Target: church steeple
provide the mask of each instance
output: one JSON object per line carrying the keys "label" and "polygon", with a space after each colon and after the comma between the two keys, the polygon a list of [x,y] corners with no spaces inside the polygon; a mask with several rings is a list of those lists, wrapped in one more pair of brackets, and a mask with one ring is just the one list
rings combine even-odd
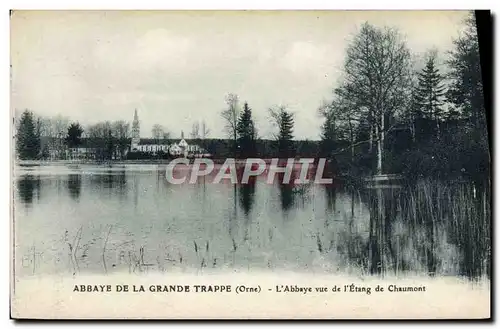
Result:
{"label": "church steeple", "polygon": [[132,136],[131,145],[131,150],[136,149],[140,141],[140,128],[137,110],[136,108],[134,114],[134,119],[132,123],[132,129],[131,138]]}

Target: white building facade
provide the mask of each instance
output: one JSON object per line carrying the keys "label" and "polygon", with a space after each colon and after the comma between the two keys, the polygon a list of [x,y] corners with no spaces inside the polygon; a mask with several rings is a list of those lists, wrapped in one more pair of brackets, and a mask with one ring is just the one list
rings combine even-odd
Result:
{"label": "white building facade", "polygon": [[175,156],[186,156],[184,157],[192,156],[196,157],[203,156],[207,156],[207,152],[202,148],[198,145],[194,144],[188,144],[184,138],[183,132],[181,132],[181,139],[178,143],[166,144],[142,144],[140,136],[140,125],[137,110],[135,110],[134,117],[132,124],[131,146],[130,148],[131,152],[139,152],[156,154],[160,152],[172,154],[170,155]]}

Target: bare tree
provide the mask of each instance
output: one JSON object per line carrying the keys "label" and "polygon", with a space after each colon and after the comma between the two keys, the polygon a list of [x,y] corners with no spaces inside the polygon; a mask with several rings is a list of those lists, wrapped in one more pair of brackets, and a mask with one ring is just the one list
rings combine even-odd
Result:
{"label": "bare tree", "polygon": [[65,142],[64,141],[67,133],[67,129],[70,121],[68,117],[64,117],[61,115],[57,115],[51,119],[52,123],[52,132],[54,135],[52,139],[53,143],[52,146],[57,149],[60,157],[63,155]]}
{"label": "bare tree", "polygon": [[162,125],[158,124],[154,124],[152,130],[152,136],[156,143],[159,144],[160,139],[164,137],[163,136],[165,132],[165,130]]}
{"label": "bare tree", "polygon": [[90,147],[94,148],[97,159],[102,160],[107,159],[111,159],[113,155],[115,147],[115,142],[113,137],[112,124],[107,121],[105,122],[100,122],[96,124],[92,125],[87,128]]}
{"label": "bare tree", "polygon": [[[350,140],[351,160],[354,160],[355,140],[359,129],[362,116],[367,114],[367,109],[361,105],[358,104],[358,100],[350,93],[348,86],[342,86],[334,89],[334,98],[330,104],[324,104],[319,110],[320,114],[325,118],[325,122],[322,128],[322,138],[324,145],[329,145],[327,152],[332,156],[340,152],[332,153],[332,142],[339,139]],[[345,151],[347,149],[342,149],[341,152]]]}
{"label": "bare tree", "polygon": [[130,124],[122,120],[119,121],[116,121],[112,123],[112,132],[113,136],[116,140],[120,157],[123,158],[125,154],[125,150],[126,150],[129,144],[130,130]]}
{"label": "bare tree", "polygon": [[170,139],[170,133],[166,131],[164,131],[163,134],[163,144],[167,144],[169,139]]}
{"label": "bare tree", "polygon": [[278,132],[273,134],[275,140],[276,140],[279,156],[284,158],[292,156],[293,151],[294,147],[293,142],[294,114],[288,110],[286,106],[281,105],[269,109],[269,114],[272,122]]}
{"label": "bare tree", "polygon": [[385,135],[391,127],[391,123],[401,110],[406,109],[409,99],[409,92],[410,74],[411,68],[410,53],[404,41],[397,30],[390,28],[377,29],[366,22],[348,48],[344,69],[346,91],[354,101],[359,108],[366,108],[370,125],[370,142],[376,142],[377,150],[377,173],[382,174],[382,168]]}
{"label": "bare tree", "polygon": [[37,128],[39,131],[41,138],[42,149],[49,148],[58,152],[59,157],[63,154],[64,139],[66,135],[70,122],[69,118],[65,117],[61,115],[59,115],[52,117],[36,116]]}
{"label": "bare tree", "polygon": [[282,120],[283,114],[287,109],[288,108],[284,105],[277,105],[279,106],[275,106],[268,109],[269,117],[272,125],[275,129],[273,133],[273,138],[276,140],[280,139],[279,138],[279,130],[282,125]]}
{"label": "bare tree", "polygon": [[221,113],[222,118],[225,120],[225,128],[228,135],[233,140],[233,144],[234,152],[236,152],[237,130],[237,126],[239,115],[240,110],[239,103],[239,99],[237,95],[229,93],[226,97],[225,101],[228,107],[223,111]]}
{"label": "bare tree", "polygon": [[203,119],[201,126],[201,131],[200,136],[202,140],[205,140],[209,135],[211,131],[207,126],[205,121]]}
{"label": "bare tree", "polygon": [[55,135],[55,131],[53,127],[52,122],[50,118],[42,117],[40,117],[41,127],[41,136],[46,137],[54,137]]}
{"label": "bare tree", "polygon": [[69,118],[61,116],[62,115],[57,115],[50,120],[52,120],[53,130],[55,131],[56,135],[63,134],[64,136],[66,132],[70,122]]}
{"label": "bare tree", "polygon": [[190,134],[190,138],[193,139],[199,139],[200,137],[200,126],[199,122],[195,122],[194,124],[193,122],[192,129]]}

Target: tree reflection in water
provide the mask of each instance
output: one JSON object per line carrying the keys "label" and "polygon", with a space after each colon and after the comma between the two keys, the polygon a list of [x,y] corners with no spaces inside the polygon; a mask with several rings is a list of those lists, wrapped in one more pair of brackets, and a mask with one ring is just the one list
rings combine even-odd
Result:
{"label": "tree reflection in water", "polygon": [[40,197],[40,186],[41,188],[40,176],[38,175],[35,176],[30,174],[22,175],[17,181],[17,188],[19,196],[23,204],[28,207],[32,204],[35,196],[39,199]]}
{"label": "tree reflection in water", "polygon": [[71,197],[78,201],[79,197],[80,199],[82,181],[81,179],[81,175],[79,174],[70,174],[69,176],[68,174],[67,186],[69,194]]}

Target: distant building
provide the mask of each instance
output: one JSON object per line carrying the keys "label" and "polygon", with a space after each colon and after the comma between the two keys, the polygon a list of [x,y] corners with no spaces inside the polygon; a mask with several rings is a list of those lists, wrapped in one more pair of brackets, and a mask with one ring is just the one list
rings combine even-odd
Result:
{"label": "distant building", "polygon": [[95,148],[83,147],[78,147],[72,148],[68,148],[64,151],[66,151],[66,158],[70,160],[85,159],[96,159],[97,150]]}

